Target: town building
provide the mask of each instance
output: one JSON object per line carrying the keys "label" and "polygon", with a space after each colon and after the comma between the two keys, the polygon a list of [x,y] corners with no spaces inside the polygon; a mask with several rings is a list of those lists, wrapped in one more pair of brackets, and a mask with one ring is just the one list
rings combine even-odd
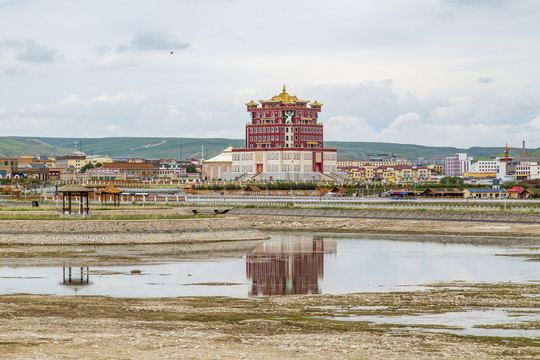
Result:
{"label": "town building", "polygon": [[469,171],[471,166],[472,157],[468,157],[466,153],[457,153],[452,157],[445,157],[444,171],[446,176],[462,176],[464,172]]}
{"label": "town building", "polygon": [[222,178],[222,174],[229,173],[231,172],[233,154],[232,156],[233,147],[229,146],[218,155],[210,159],[204,161],[202,165],[201,176],[202,180],[218,180]]}
{"label": "town building", "polygon": [[473,173],[496,173],[499,165],[499,162],[496,160],[473,160],[468,171],[472,172]]}
{"label": "town building", "polygon": [[351,167],[339,169],[346,172],[349,180],[362,181],[380,181],[385,183],[402,182],[423,182],[431,180],[431,170],[426,166],[395,165],[375,166],[370,163],[366,163],[361,167]]}
{"label": "town building", "polygon": [[93,180],[150,180],[155,178],[158,176],[159,170],[154,164],[150,163],[104,163],[102,167],[98,168],[90,169],[85,172],[84,177]]}
{"label": "town building", "polygon": [[251,118],[245,129],[245,148],[238,148],[232,149],[232,160],[231,171],[227,173],[222,173],[222,179],[255,180],[294,180],[298,181],[343,180],[347,175],[337,173],[337,149],[324,148],[323,144],[324,136],[322,123],[318,120],[322,105],[316,101],[308,105],[309,101],[299,99],[295,96],[288,95],[284,86],[282,92],[268,100],[260,100],[258,104],[252,100],[246,106]]}
{"label": "town building", "polygon": [[523,161],[515,166],[515,174],[518,180],[536,180],[540,179],[540,163],[531,161]]}
{"label": "town building", "polygon": [[68,169],[72,169],[79,173],[81,167],[86,166],[86,154],[78,152],[74,152],[74,153],[70,155],[58,156],[56,158],[56,167],[61,168]]}
{"label": "town building", "polygon": [[508,196],[507,192],[503,189],[496,189],[490,188],[492,189],[463,189],[464,197],[470,199],[492,199],[505,198]]}
{"label": "town building", "polygon": [[18,166],[18,158],[14,157],[0,157],[0,178],[9,178],[13,175],[12,174],[17,172]]}

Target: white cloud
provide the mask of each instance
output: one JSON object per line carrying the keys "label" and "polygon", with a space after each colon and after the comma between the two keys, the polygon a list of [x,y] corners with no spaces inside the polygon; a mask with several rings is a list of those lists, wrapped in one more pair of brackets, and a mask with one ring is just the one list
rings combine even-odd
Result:
{"label": "white cloud", "polygon": [[474,105],[473,101],[470,97],[463,96],[459,97],[453,97],[449,99],[450,106],[439,106],[430,112],[430,119],[432,120],[448,122],[448,121],[459,122],[466,122],[469,115]]}
{"label": "white cloud", "polygon": [[454,124],[450,123],[444,124],[425,123],[417,113],[409,113],[398,116],[388,127],[375,133],[362,119],[350,119],[346,122],[330,122],[331,124],[342,127],[334,129],[333,132],[348,129],[348,134],[346,140],[355,141],[366,141],[420,144],[430,146],[459,146],[465,148],[475,146],[502,146],[506,143],[513,144],[521,144],[521,140],[526,140],[527,144],[540,144],[540,116],[526,123],[517,126],[508,124],[491,125],[481,124]]}
{"label": "white cloud", "polygon": [[60,104],[67,105],[82,104],[83,102],[79,95],[75,94],[71,94],[66,98],[62,99],[60,102]]}
{"label": "white cloud", "polygon": [[145,100],[145,96],[133,93],[119,93],[114,95],[104,94],[97,96],[93,97],[90,102],[93,103],[104,103],[111,104],[126,103],[137,104],[142,102]]}
{"label": "white cloud", "polygon": [[110,124],[105,127],[105,130],[110,134],[115,134],[113,135],[120,134],[121,132],[121,127],[118,127],[120,126],[114,124]]}
{"label": "white cloud", "polygon": [[181,42],[172,34],[164,32],[152,31],[138,31],[129,44],[120,45],[117,50],[121,52],[128,50],[136,51],[163,50],[171,51],[185,49],[191,45],[188,43]]}
{"label": "white cloud", "polygon": [[324,135],[325,139],[343,140],[358,141],[358,139],[370,139],[375,133],[375,132],[365,119],[352,116],[331,116],[327,122],[323,122],[324,128]]}
{"label": "white cloud", "polygon": [[119,54],[104,54],[98,57],[96,64],[98,68],[119,69],[123,69],[127,67],[137,66],[137,61],[131,57]]}
{"label": "white cloud", "polygon": [[46,62],[53,62],[63,58],[57,49],[41,44],[37,43],[33,40],[28,39],[23,41],[17,40],[5,40],[0,42],[0,46],[9,48],[13,48],[20,49],[16,56],[17,59],[22,61],[39,63]]}

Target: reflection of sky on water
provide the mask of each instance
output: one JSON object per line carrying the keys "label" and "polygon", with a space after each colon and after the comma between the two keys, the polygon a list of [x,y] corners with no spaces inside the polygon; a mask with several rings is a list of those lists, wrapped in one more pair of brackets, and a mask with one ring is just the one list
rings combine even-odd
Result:
{"label": "reflection of sky on water", "polygon": [[[528,262],[519,257],[494,256],[500,254],[524,253],[537,250],[454,244],[364,239],[347,235],[341,235],[330,238],[319,235],[299,234],[273,234],[272,239],[243,258],[233,259],[215,259],[211,261],[173,261],[163,264],[108,267],[90,267],[89,286],[62,285],[63,271],[62,267],[0,267],[0,294],[24,293],[69,295],[74,294],[131,297],[221,296],[240,297],[261,294],[327,293],[334,294],[360,292],[404,290],[400,285],[414,286],[420,284],[461,280],[469,282],[500,282],[504,281],[525,282],[539,280],[540,262]],[[201,283],[234,283],[226,286],[195,285]],[[264,271],[252,272],[254,263],[257,267],[263,265]],[[132,274],[131,270],[142,270],[140,275]],[[75,274],[80,267],[74,267]]]}
{"label": "reflection of sky on water", "polygon": [[[540,309],[503,309],[489,309],[485,310],[469,309],[467,311],[440,313],[436,314],[426,314],[391,316],[375,315],[351,316],[332,318],[333,320],[350,321],[370,322],[376,324],[392,324],[409,325],[424,331],[450,333],[460,335],[485,336],[517,337],[540,338],[540,330],[489,328],[489,326],[496,326],[500,324],[520,324],[540,321]],[[405,329],[400,326],[400,331]],[[523,313],[528,310],[531,313]],[[434,326],[435,324],[435,328],[428,328]]]}
{"label": "reflection of sky on water", "polygon": [[338,243],[337,254],[325,257],[325,274],[323,292],[334,293],[347,286],[348,292],[381,291],[395,290],[397,285],[411,285],[460,280],[472,282],[492,282],[509,281],[524,282],[537,280],[540,273],[540,263],[526,262],[522,259],[503,256],[494,256],[494,254],[507,253],[509,249],[502,249],[497,247],[477,246],[456,244],[446,245],[434,243],[388,241],[380,240],[369,240],[339,239]]}

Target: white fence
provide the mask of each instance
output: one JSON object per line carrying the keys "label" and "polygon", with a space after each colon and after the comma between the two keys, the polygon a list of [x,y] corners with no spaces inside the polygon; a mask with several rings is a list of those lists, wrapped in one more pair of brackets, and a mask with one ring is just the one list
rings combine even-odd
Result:
{"label": "white fence", "polygon": [[[307,208],[346,208],[396,210],[428,210],[435,211],[439,210],[462,211],[497,211],[506,210],[524,212],[540,212],[540,200],[498,199],[483,200],[449,199],[404,199],[396,200],[388,198],[368,197],[352,197],[298,196],[232,196],[210,195],[168,195],[139,192],[128,195],[124,194],[120,196],[120,204],[143,203],[152,203],[171,204],[178,203],[201,206],[258,206],[281,207],[289,206]],[[58,202],[57,197],[44,195],[42,201]],[[92,203],[100,203],[102,199],[98,196]],[[109,199],[108,204],[113,203]]]}

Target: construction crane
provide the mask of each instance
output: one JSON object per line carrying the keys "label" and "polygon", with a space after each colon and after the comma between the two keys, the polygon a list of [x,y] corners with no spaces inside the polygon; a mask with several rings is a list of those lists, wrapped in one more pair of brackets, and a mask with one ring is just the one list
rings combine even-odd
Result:
{"label": "construction crane", "polygon": [[506,142],[506,145],[504,149],[503,148],[504,153],[505,163],[505,175],[508,175],[508,168],[509,156],[509,152],[510,150],[514,150],[517,148],[509,148]]}

